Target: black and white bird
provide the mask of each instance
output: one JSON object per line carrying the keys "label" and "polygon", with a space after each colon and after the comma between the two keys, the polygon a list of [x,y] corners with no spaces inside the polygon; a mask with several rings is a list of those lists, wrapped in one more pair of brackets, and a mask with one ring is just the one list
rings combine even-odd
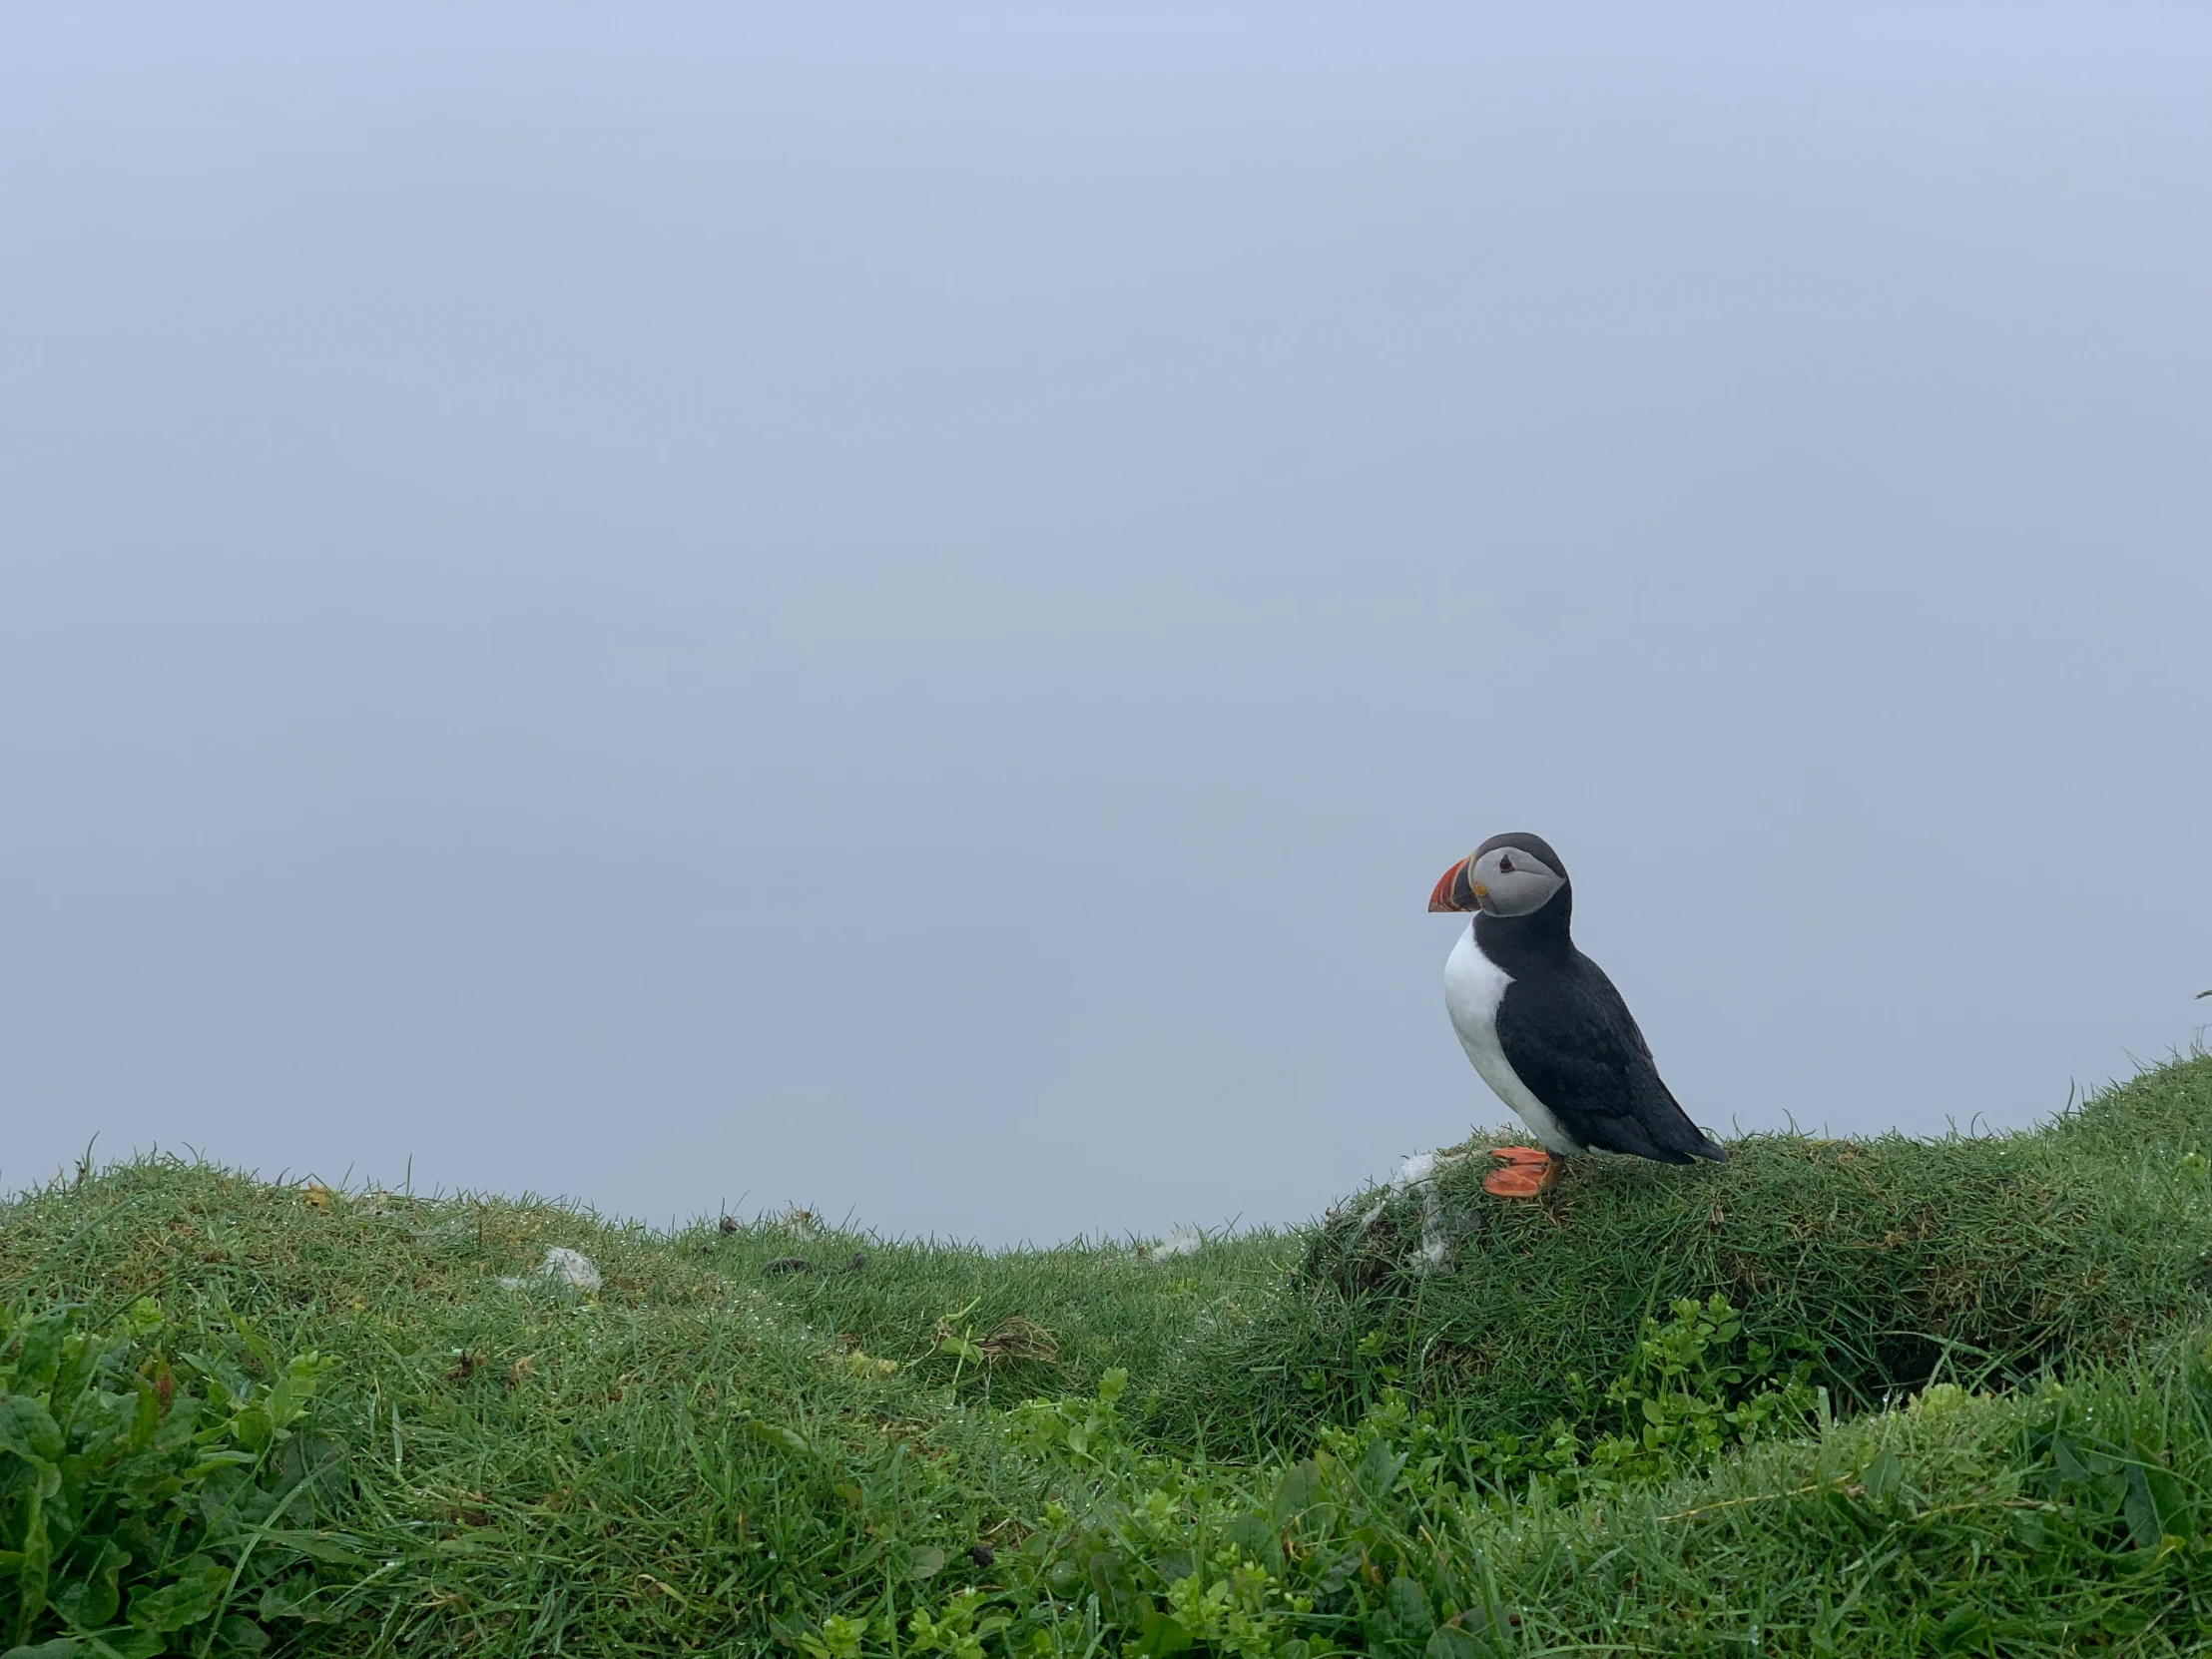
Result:
{"label": "black and white bird", "polygon": [[1444,967],[1446,1006],[1459,1040],[1481,1078],[1527,1125],[1542,1148],[1497,1148],[1505,1163],[1483,1182],[1494,1195],[1524,1197],[1544,1193],[1560,1178],[1563,1157],[1594,1148],[1680,1165],[1699,1158],[1725,1162],[1726,1152],[1692,1123],[1657,1072],[1648,1044],[1611,980],[1571,940],[1572,887],[1563,862],[1545,839],[1516,831],[1491,837],[1444,873],[1431,894],[1430,911],[1475,912]]}

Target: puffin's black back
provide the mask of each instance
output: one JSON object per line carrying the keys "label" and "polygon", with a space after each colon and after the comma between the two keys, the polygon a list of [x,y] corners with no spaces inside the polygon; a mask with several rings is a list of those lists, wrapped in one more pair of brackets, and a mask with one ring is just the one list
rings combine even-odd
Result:
{"label": "puffin's black back", "polygon": [[[1549,901],[1525,916],[1476,915],[1473,925],[1476,946],[1511,979],[1494,1015],[1499,1043],[1512,1070],[1576,1140],[1586,1146],[1682,1165],[1700,1157],[1725,1162],[1726,1152],[1693,1125],[1659,1076],[1647,1043],[1619,993],[1600,967],[1577,949],[1571,939],[1572,887],[1568,878]],[[1506,845],[1529,851],[1565,878],[1564,864],[1540,837],[1518,832],[1492,837],[1479,851]]]}

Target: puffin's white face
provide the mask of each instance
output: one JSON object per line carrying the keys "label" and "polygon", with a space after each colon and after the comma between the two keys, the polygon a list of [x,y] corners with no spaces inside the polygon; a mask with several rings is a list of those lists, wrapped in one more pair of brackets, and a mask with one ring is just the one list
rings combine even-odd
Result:
{"label": "puffin's white face", "polygon": [[1484,913],[1504,917],[1527,915],[1542,907],[1564,883],[1564,877],[1531,852],[1516,847],[1499,847],[1469,858],[1467,865],[1467,885]]}

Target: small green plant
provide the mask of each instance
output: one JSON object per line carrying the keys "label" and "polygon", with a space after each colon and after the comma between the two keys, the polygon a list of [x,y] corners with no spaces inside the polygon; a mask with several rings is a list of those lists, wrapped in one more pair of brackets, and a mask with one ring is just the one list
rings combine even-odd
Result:
{"label": "small green plant", "polygon": [[[2037,1411],[2026,1426],[2025,1443],[2032,1460],[2027,1488],[2048,1505],[2045,1509],[2023,1511],[2014,1528],[2039,1545],[2060,1527],[2069,1527],[2104,1549],[2116,1564],[2148,1574],[2175,1557],[2186,1558],[2191,1570],[2204,1570],[2212,1555],[2212,1502],[2202,1489],[2174,1471],[2166,1446],[2171,1426],[2167,1420],[2131,1420],[2131,1414],[2096,1411],[2064,1385],[2051,1383],[2036,1395]],[[2200,1412],[2212,1407],[2212,1344],[2182,1366],[2184,1384]]]}
{"label": "small green plant", "polygon": [[864,1617],[857,1619],[833,1613],[826,1619],[820,1631],[801,1634],[800,1645],[812,1659],[857,1659],[869,1632],[870,1622]]}
{"label": "small green plant", "polygon": [[1801,1428],[1816,1409],[1820,1393],[1810,1380],[1818,1350],[1802,1335],[1789,1345],[1795,1358],[1788,1360],[1768,1344],[1746,1339],[1741,1315],[1717,1292],[1704,1303],[1684,1298],[1672,1304],[1665,1323],[1646,1318],[1633,1363],[1609,1387],[1605,1398],[1623,1413],[1626,1431],[1603,1439],[1593,1460],[1661,1478],[1706,1467],[1725,1445],[1753,1440],[1779,1428]]}
{"label": "small green plant", "polygon": [[1045,1455],[1061,1455],[1081,1463],[1108,1466],[1127,1454],[1128,1438],[1117,1405],[1129,1382],[1126,1369],[1115,1367],[1103,1374],[1094,1396],[1075,1399],[1032,1399],[1015,1406],[1009,1414],[1019,1436],[1033,1452]]}
{"label": "small green plant", "polygon": [[343,1547],[301,1531],[299,1511],[317,1470],[298,1429],[326,1367],[312,1352],[278,1364],[249,1332],[232,1327],[247,1360],[261,1360],[268,1382],[249,1382],[235,1356],[166,1352],[163,1311],[143,1298],[105,1328],[87,1329],[82,1310],[68,1305],[0,1320],[0,1625],[16,1644],[8,1659],[146,1659],[174,1651],[208,1659],[257,1654],[271,1644],[264,1621],[310,1614],[311,1577],[288,1572],[315,1556],[345,1555]]}
{"label": "small green plant", "polygon": [[[1501,1435],[1468,1443],[1464,1455],[1483,1481],[1501,1495],[1533,1479],[1565,1494],[1644,1486],[1707,1468],[1724,1448],[1804,1427],[1821,1406],[1822,1390],[1811,1382],[1818,1348],[1802,1336],[1793,1339],[1786,1354],[1745,1335],[1742,1315],[1717,1292],[1704,1302],[1686,1298],[1673,1303],[1664,1322],[1647,1317],[1627,1368],[1595,1398],[1577,1376],[1570,1379],[1582,1406],[1579,1425],[1561,1416],[1542,1436]],[[1583,1435],[1609,1415],[1620,1424],[1585,1441]]]}
{"label": "small green plant", "polygon": [[982,1614],[983,1592],[970,1587],[951,1598],[936,1615],[917,1609],[910,1617],[908,1627],[912,1651],[938,1653],[946,1659],[982,1659],[986,1640],[1008,1627],[1012,1620],[1001,1614]]}
{"label": "small green plant", "polygon": [[1095,1599],[1101,1618],[1131,1637],[1131,1651],[1157,1659],[1199,1650],[1246,1659],[1303,1659],[1349,1628],[1367,1631],[1371,1649],[1394,1652],[1398,1633],[1424,1643],[1440,1621],[1460,1614],[1455,1585],[1426,1588],[1406,1574],[1428,1555],[1417,1536],[1463,1495],[1452,1473],[1449,1437],[1433,1418],[1391,1389],[1353,1428],[1325,1431],[1309,1457],[1255,1469],[1133,1454],[1116,1436],[1112,1396],[1096,1402],[1033,1402],[1026,1412],[1031,1425],[1081,1425],[1089,1431],[1080,1454],[1049,1427],[1030,1442],[1084,1481],[1068,1500],[1049,1505],[1023,1547],[1014,1575],[1031,1604],[1073,1611]]}

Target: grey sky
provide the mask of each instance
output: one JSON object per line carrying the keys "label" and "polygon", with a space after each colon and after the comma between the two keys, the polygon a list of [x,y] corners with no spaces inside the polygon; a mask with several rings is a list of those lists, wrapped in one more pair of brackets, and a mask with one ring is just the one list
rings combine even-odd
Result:
{"label": "grey sky", "polygon": [[263,1170],[572,1194],[645,1218],[803,1200],[886,1229],[1006,1240],[1303,1217],[1396,1159],[1501,1118],[1451,1038],[1438,980],[1456,923],[1423,911],[1436,874],[1493,830],[1543,832],[1576,876],[1578,937],[1619,982],[1692,1116],[1715,1127],[2016,1125],[2190,1038],[2212,978],[2212,497],[2211,15],[2200,9],[790,8],[613,13],[530,7],[11,9],[0,62],[0,1187],[43,1177],[80,1148],[188,1147]]}

